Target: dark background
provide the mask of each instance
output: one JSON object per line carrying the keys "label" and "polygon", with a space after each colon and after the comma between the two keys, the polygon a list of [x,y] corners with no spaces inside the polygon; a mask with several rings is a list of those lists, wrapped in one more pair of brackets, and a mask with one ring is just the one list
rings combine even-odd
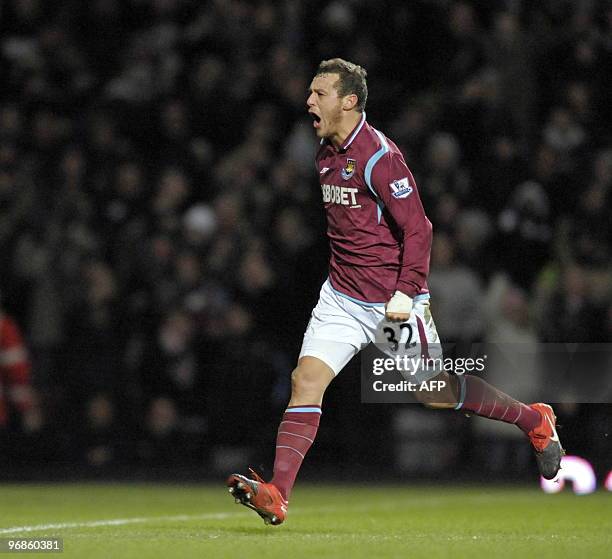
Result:
{"label": "dark background", "polygon": [[[327,248],[324,217],[313,162],[316,140],[305,111],[306,90],[320,59],[341,56],[366,67],[369,80],[368,120],[399,144],[415,177],[435,232],[430,283],[434,317],[443,340],[517,343],[611,341],[612,146],[610,140],[612,6],[606,1],[302,1],[89,0],[85,1],[7,0],[0,2],[0,286],[3,309],[17,320],[27,341],[43,424],[27,430],[16,411],[3,431],[2,478],[148,477],[221,479],[233,469],[254,465],[269,476],[276,428],[289,394],[289,378],[309,315],[326,274]],[[407,477],[418,479],[535,479],[530,448],[518,430],[452,412],[436,413],[413,406],[360,404],[359,367],[355,359],[328,390],[319,437],[304,466],[304,477],[350,480]],[[595,462],[600,480],[611,467],[609,405],[559,405],[560,435],[569,451]]]}

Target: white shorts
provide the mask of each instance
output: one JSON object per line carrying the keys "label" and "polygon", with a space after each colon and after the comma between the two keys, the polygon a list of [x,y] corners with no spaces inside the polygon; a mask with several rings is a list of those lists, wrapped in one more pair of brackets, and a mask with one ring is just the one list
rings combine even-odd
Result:
{"label": "white shorts", "polygon": [[[312,356],[324,361],[333,371],[336,376],[358,352],[372,341],[388,355],[396,355],[403,347],[409,336],[419,345],[419,349],[432,358],[442,358],[442,349],[429,306],[429,295],[417,296],[414,300],[413,310],[408,321],[402,325],[385,320],[385,305],[361,302],[335,290],[327,279],[321,288],[319,300],[313,311],[305,333],[299,357]],[[428,370],[411,372],[419,382],[427,380],[437,375],[440,371]]]}

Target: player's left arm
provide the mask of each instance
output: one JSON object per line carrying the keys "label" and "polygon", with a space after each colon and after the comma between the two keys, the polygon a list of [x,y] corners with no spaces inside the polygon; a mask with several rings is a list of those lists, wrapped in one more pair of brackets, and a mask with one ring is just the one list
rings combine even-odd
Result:
{"label": "player's left arm", "polygon": [[374,167],[371,178],[373,188],[403,235],[402,262],[395,293],[387,304],[386,315],[389,320],[399,321],[408,320],[412,308],[412,299],[420,292],[426,281],[428,275],[432,237],[432,226],[425,214],[415,181],[401,154],[396,152],[388,152]]}

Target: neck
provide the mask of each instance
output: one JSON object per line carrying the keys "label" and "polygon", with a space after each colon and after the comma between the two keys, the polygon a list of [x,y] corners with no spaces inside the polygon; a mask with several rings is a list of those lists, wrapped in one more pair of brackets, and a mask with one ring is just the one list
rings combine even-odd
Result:
{"label": "neck", "polygon": [[355,111],[351,111],[346,114],[335,133],[329,137],[330,142],[337,148],[341,147],[362,118],[362,113]]}

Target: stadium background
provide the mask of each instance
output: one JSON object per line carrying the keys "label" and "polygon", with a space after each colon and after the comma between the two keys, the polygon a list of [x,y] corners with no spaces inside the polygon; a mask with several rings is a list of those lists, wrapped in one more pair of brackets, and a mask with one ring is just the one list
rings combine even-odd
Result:
{"label": "stadium background", "polygon": [[[270,465],[277,422],[288,397],[289,377],[305,326],[326,271],[325,223],[312,160],[316,143],[304,108],[307,87],[319,60],[339,55],[365,66],[369,76],[368,119],[399,143],[415,176],[435,232],[430,285],[438,329],[443,339],[535,342],[609,342],[612,332],[610,275],[612,161],[610,100],[612,9],[607,1],[385,1],[287,2],[159,0],[71,1],[16,0],[0,2],[0,283],[3,310],[16,319],[26,339],[42,422],[25,429],[17,411],[2,431],[2,478],[142,477],[220,479],[235,467]],[[361,405],[356,361],[333,384],[326,399],[322,429],[303,469],[304,477],[452,479],[536,479],[529,448],[515,432],[452,413],[431,413],[414,406]],[[596,464],[599,479],[611,468],[609,406],[567,404],[558,408],[565,446]]]}

